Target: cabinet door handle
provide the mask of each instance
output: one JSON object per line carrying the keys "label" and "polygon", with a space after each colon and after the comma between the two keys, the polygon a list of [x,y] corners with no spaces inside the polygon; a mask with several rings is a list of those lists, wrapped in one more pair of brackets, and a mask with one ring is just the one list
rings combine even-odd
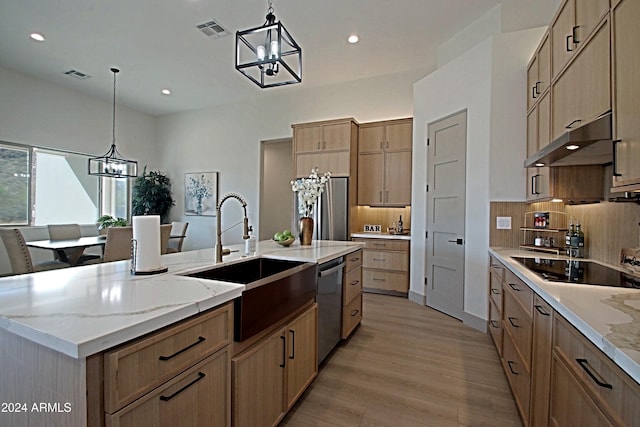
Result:
{"label": "cabinet door handle", "polygon": [[389,149],[389,141],[387,141],[386,144],[386,148]]}
{"label": "cabinet door handle", "polygon": [[355,317],[359,312],[360,311],[356,309],[356,310],[353,311],[351,315],[351,317]]}
{"label": "cabinet door handle", "polygon": [[373,258],[373,261],[378,261],[383,262],[386,260],[383,258]]}
{"label": "cabinet door handle", "polygon": [[538,175],[533,175],[531,178],[531,193],[532,195],[536,195],[535,190],[535,186],[536,176]]}
{"label": "cabinet door handle", "polygon": [[205,341],[206,339],[205,337],[199,336],[197,341],[172,354],[168,356],[159,356],[159,360],[162,361],[167,361],[192,348]]}
{"label": "cabinet door handle", "polygon": [[514,370],[512,364],[515,364],[515,362],[511,361],[506,362],[508,363],[509,370],[510,370],[512,374],[517,375],[519,375],[519,373]]}
{"label": "cabinet door handle", "polygon": [[359,280],[355,280],[351,282],[351,285],[354,286],[358,284],[359,282]]}
{"label": "cabinet door handle", "polygon": [[374,281],[377,281],[384,282],[387,280],[383,278],[377,278],[375,277],[371,279]]}
{"label": "cabinet door handle", "polygon": [[490,323],[494,328],[499,328],[499,323],[495,320],[491,320]]}
{"label": "cabinet door handle", "polygon": [[320,141],[318,141],[317,144],[317,150],[320,150]]}
{"label": "cabinet door handle", "polygon": [[379,194],[379,202],[382,203],[382,191],[380,191]]}
{"label": "cabinet door handle", "polygon": [[508,317],[508,319],[511,325],[515,328],[520,328],[520,326],[516,323],[514,323],[514,320],[518,320],[517,318],[513,317]]}
{"label": "cabinet door handle", "polygon": [[540,92],[538,88],[541,83],[542,83],[541,81],[537,81],[535,84],[534,88],[537,95],[540,95]]}
{"label": "cabinet door handle", "polygon": [[386,190],[386,193],[385,202],[387,202],[388,204],[389,200],[389,192],[390,191]]}
{"label": "cabinet door handle", "polygon": [[360,258],[358,257],[352,257],[354,258],[350,258],[351,263],[352,262],[356,262],[360,260]]}
{"label": "cabinet door handle", "polygon": [[513,283],[509,283],[509,285],[514,291],[518,291],[518,292],[522,290],[520,289],[519,289],[518,285]]}
{"label": "cabinet door handle", "polygon": [[622,141],[620,140],[613,140],[613,160],[612,164],[613,172],[612,171],[613,176],[622,176],[622,174],[618,172],[617,171],[617,145]]}
{"label": "cabinet door handle", "polygon": [[575,119],[577,120],[573,120],[572,122],[565,126],[565,129],[572,129],[574,124],[582,122],[581,121],[581,119]]}
{"label": "cabinet door handle", "polygon": [[611,384],[604,382],[599,380],[589,368],[589,365],[587,359],[583,359],[579,358],[576,361],[595,383],[599,386],[603,388],[611,389],[613,388]]}
{"label": "cabinet door handle", "polygon": [[286,337],[282,335],[280,337],[282,341],[282,363],[278,366],[282,368],[286,367],[285,366],[286,360]]}
{"label": "cabinet door handle", "polygon": [[206,376],[203,372],[198,372],[198,377],[178,390],[172,394],[168,396],[161,395],[160,400],[164,401],[168,401],[170,400],[190,387],[202,379]]}
{"label": "cabinet door handle", "polygon": [[491,292],[494,294],[500,294],[500,293],[499,289],[493,288],[491,288]]}
{"label": "cabinet door handle", "polygon": [[289,330],[290,334],[291,334],[292,344],[292,353],[289,357],[289,359],[295,359],[295,331],[293,330]]}
{"label": "cabinet door handle", "polygon": [[323,141],[323,149],[326,149],[326,141]]}
{"label": "cabinet door handle", "polygon": [[573,37],[573,35],[570,35],[566,36],[566,51],[568,52],[572,52],[573,50],[570,46],[570,41]]}
{"label": "cabinet door handle", "polygon": [[580,42],[577,38],[576,30],[580,27],[578,26],[574,26],[572,29],[572,35],[573,43],[576,44],[580,43]]}
{"label": "cabinet door handle", "polygon": [[372,243],[372,246],[385,247],[386,247],[386,244],[384,243]]}
{"label": "cabinet door handle", "polygon": [[545,311],[543,309],[541,305],[534,305],[534,307],[541,315],[546,316],[550,316],[550,313],[548,313]]}
{"label": "cabinet door handle", "polygon": [[535,99],[537,98],[536,87],[537,86],[533,86],[532,89],[532,98]]}

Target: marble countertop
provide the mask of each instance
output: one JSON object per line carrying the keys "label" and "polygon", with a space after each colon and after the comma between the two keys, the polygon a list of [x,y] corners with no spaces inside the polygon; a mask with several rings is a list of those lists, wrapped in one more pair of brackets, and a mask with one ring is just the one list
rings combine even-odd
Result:
{"label": "marble countertop", "polygon": [[409,240],[411,240],[411,234],[393,234],[387,233],[365,232],[361,233],[351,233],[352,238],[363,238],[386,239]]}
{"label": "marble countertop", "polygon": [[182,276],[183,274],[210,266],[229,264],[260,256],[264,257],[321,263],[357,250],[363,245],[354,242],[314,241],[311,246],[300,246],[297,241],[289,247],[283,247],[272,241],[257,242],[256,255],[244,257],[244,245],[228,246],[232,250],[238,250],[225,257],[223,263],[216,265],[213,248],[161,256],[163,266],[168,267],[168,273],[146,276],[130,275],[130,261],[123,261],[92,265],[0,278],[0,328],[75,358],[84,358],[237,298],[244,289],[244,285]]}
{"label": "marble countertop", "polygon": [[[513,249],[490,248],[490,252],[566,319],[621,368],[640,384],[640,289],[621,288],[553,282],[544,280],[510,257],[513,256],[566,259],[566,256],[557,256]],[[618,267],[607,265],[613,268]]]}

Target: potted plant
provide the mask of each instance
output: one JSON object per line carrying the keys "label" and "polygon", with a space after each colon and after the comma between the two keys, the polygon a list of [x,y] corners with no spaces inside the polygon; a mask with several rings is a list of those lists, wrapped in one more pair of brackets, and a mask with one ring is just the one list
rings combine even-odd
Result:
{"label": "potted plant", "polygon": [[127,226],[128,224],[127,220],[123,218],[116,218],[110,215],[104,215],[97,218],[98,229],[101,234],[106,234],[106,230],[110,227],[115,226]]}
{"label": "potted plant", "polygon": [[175,203],[171,195],[171,183],[169,178],[160,171],[151,171],[147,173],[145,165],[143,174],[137,177],[134,182],[132,194],[132,215],[159,215],[161,219],[161,223],[167,223],[169,210]]}

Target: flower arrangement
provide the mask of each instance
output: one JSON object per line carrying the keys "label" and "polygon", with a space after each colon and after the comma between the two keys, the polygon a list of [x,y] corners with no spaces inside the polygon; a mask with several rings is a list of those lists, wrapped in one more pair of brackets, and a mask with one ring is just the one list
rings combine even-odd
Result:
{"label": "flower arrangement", "polygon": [[301,217],[311,217],[313,210],[313,208],[318,198],[324,190],[325,184],[330,180],[331,173],[327,172],[322,175],[318,175],[318,168],[313,168],[308,178],[302,178],[292,181],[291,180],[292,191],[297,192],[298,202],[298,210]]}
{"label": "flower arrangement", "polygon": [[195,211],[197,215],[201,215],[203,211],[203,201],[211,197],[212,195],[211,182],[203,175],[198,178],[189,177],[189,182],[187,188],[188,195],[194,200],[195,204]]}

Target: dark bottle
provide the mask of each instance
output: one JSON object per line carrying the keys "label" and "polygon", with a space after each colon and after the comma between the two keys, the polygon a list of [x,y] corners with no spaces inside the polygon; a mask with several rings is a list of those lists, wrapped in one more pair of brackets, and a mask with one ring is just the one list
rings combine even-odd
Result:
{"label": "dark bottle", "polygon": [[398,233],[402,233],[403,231],[403,224],[402,217],[401,214],[397,223],[397,231]]}
{"label": "dark bottle", "polygon": [[568,229],[566,234],[565,237],[565,246],[567,247],[571,246],[571,238],[574,232],[574,225],[572,224],[570,224],[570,228]]}
{"label": "dark bottle", "polygon": [[581,229],[581,225],[579,224],[577,224],[576,229],[576,234],[577,246],[580,247],[584,247],[584,233]]}

